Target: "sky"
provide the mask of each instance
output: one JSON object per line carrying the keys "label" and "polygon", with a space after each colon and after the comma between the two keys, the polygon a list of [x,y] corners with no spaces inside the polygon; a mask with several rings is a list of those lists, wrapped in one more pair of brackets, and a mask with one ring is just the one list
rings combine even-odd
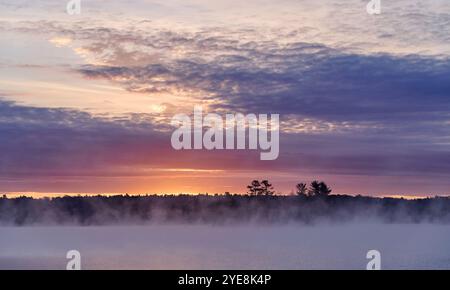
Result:
{"label": "sky", "polygon": [[[298,182],[319,179],[331,185],[334,193],[375,195],[429,196],[450,194],[450,2],[446,0],[410,0],[382,1],[381,15],[366,14],[366,0],[182,0],[133,0],[129,1],[81,0],[81,15],[68,15],[65,0],[0,0],[0,191],[7,193],[31,193],[35,195],[66,193],[243,193],[252,179],[270,179],[278,193],[291,193]],[[280,152],[278,160],[260,161],[259,152],[245,150],[173,150],[170,140],[173,129],[169,121],[175,114],[192,112],[197,104],[210,113],[280,114]]]}

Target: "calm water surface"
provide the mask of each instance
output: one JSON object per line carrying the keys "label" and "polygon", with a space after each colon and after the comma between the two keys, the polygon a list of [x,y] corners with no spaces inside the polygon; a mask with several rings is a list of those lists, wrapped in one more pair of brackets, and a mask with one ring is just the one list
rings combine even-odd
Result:
{"label": "calm water surface", "polygon": [[99,227],[0,227],[0,269],[66,269],[66,252],[75,248],[82,254],[82,268],[87,269],[365,269],[367,262],[366,253],[373,248],[382,253],[382,269],[450,269],[450,226],[430,225],[351,225],[334,226],[220,226],[178,225]]}

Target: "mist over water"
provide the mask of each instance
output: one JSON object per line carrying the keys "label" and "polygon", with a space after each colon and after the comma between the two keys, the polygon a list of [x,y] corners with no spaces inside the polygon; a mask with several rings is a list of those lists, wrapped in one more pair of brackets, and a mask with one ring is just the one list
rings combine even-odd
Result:
{"label": "mist over water", "polygon": [[265,226],[249,225],[235,226],[186,225],[111,226],[97,227],[0,227],[0,269],[65,269],[67,263],[66,254],[69,250],[77,250],[81,253],[82,269],[365,269],[368,261],[365,256],[369,250],[375,249],[381,252],[382,269],[450,269],[450,225],[412,224],[349,223],[338,225],[323,224],[311,226],[301,225],[271,225]]}

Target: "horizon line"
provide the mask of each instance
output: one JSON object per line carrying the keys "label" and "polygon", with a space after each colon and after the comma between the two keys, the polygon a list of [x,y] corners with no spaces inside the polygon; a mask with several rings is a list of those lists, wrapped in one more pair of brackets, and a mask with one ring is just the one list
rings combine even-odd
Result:
{"label": "horizon line", "polygon": [[[174,193],[57,193],[25,192],[8,192],[0,194],[0,197],[5,196],[9,199],[13,199],[25,197],[36,199],[71,197],[95,197],[99,196],[106,197],[123,197],[128,196],[132,197],[171,196],[193,196],[191,197],[200,196],[208,196],[212,197],[217,196],[227,196],[227,193],[209,193],[207,192],[203,193],[199,192],[195,193],[182,192]],[[450,195],[412,195],[390,194],[375,195],[361,194],[333,193],[329,196],[346,196],[355,197],[386,198],[398,199],[415,200],[437,198],[450,198]],[[297,196],[296,194],[290,193],[285,194],[281,193],[276,193],[272,196],[284,197]],[[250,196],[249,194],[243,193],[228,193],[232,196]]]}

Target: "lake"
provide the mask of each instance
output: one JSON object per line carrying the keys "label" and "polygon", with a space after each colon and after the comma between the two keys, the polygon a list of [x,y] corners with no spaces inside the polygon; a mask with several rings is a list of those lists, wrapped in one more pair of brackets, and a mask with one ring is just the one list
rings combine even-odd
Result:
{"label": "lake", "polygon": [[381,253],[381,264],[383,269],[450,269],[450,226],[421,224],[416,225],[356,224],[345,225],[324,225],[306,226],[302,225],[258,226],[162,225],[136,226],[80,227],[0,227],[0,269],[65,269],[67,264],[66,253],[70,250],[78,250],[81,254],[82,269],[365,269],[368,262],[366,255],[369,250],[375,249]]}

